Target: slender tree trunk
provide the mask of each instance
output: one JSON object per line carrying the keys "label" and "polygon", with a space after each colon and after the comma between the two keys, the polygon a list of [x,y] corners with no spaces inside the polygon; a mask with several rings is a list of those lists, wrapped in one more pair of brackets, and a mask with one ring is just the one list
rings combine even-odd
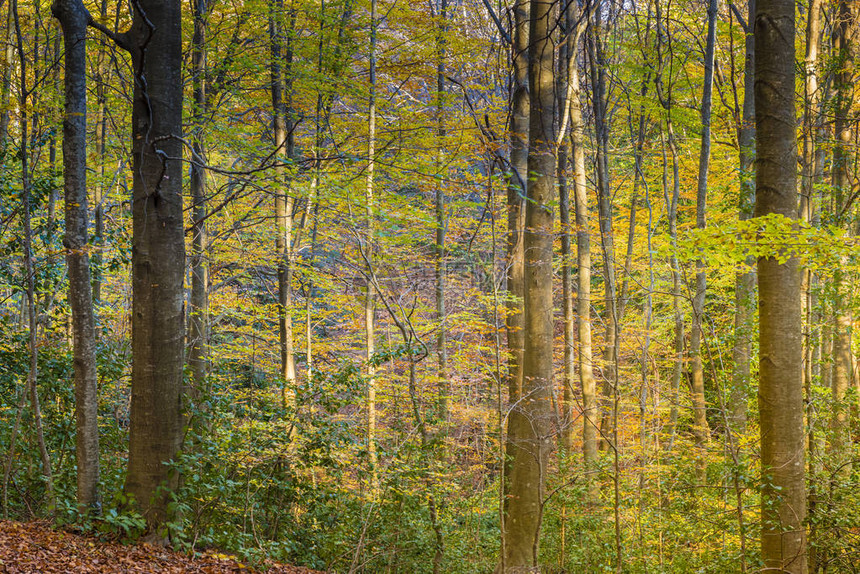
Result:
{"label": "slender tree trunk", "polygon": [[76,427],[77,499],[79,512],[100,514],[99,485],[99,452],[97,374],[95,324],[88,246],[88,228],[86,150],[87,107],[86,100],[86,34],[89,15],[80,0],[56,0],[52,8],[63,29],[65,52],[65,110],[63,126],[63,148],[65,204],[65,240],[67,272],[69,279],[69,300],[72,312]]}
{"label": "slender tree trunk", "polygon": [[[603,360],[604,366],[604,397],[610,397],[618,382],[615,376],[618,357],[618,341],[620,334],[617,310],[614,233],[612,211],[612,195],[610,187],[608,155],[609,137],[609,129],[607,115],[607,97],[606,86],[607,76],[605,56],[601,38],[601,11],[597,9],[595,18],[588,41],[595,137],[598,221],[600,234],[604,280],[604,321],[605,327]],[[609,415],[611,409],[605,408],[601,422],[601,436],[610,437],[614,434],[613,424]],[[608,447],[607,441],[602,441],[601,445]]]}
{"label": "slender tree trunk", "polygon": [[[286,162],[292,161],[294,154],[294,136],[289,101],[292,97],[292,40],[288,37],[285,41],[283,1],[277,0],[272,4],[270,19],[271,61],[270,65],[271,93],[274,121],[274,144],[281,162],[276,169],[277,186],[280,191],[275,197],[275,214],[277,227],[276,248],[278,259],[278,306],[280,369],[282,384],[282,406],[286,407],[292,402],[291,398],[296,377],[292,320],[292,285],[293,253],[292,236],[294,201],[290,193]],[[294,23],[294,13],[291,9],[288,16],[293,27]],[[282,61],[286,64],[287,69],[282,71]],[[287,93],[285,98],[284,90],[285,84]],[[286,54],[282,54],[284,46]]]}
{"label": "slender tree trunk", "polygon": [[548,456],[552,444],[553,312],[552,279],[553,237],[553,207],[556,197],[556,170],[554,117],[555,107],[554,57],[551,39],[551,30],[554,24],[553,3],[546,0],[531,0],[530,4],[529,89],[531,96],[528,166],[529,181],[524,236],[524,250],[527,260],[524,270],[525,295],[524,300],[525,338],[522,397],[512,408],[508,424],[508,433],[511,438],[513,458],[510,477],[504,564],[508,572],[537,572],[540,531]]}
{"label": "slender tree trunk", "polygon": [[13,71],[12,67],[14,46],[13,37],[14,26],[13,15],[13,3],[10,1],[8,8],[6,20],[5,41],[5,47],[3,51],[3,64],[2,79],[0,85],[0,148],[5,148],[8,144],[10,113],[9,109]]}
{"label": "slender tree trunk", "polygon": [[582,389],[583,415],[583,461],[589,488],[589,504],[597,503],[597,481],[593,474],[596,470],[598,459],[598,447],[597,432],[600,422],[597,392],[593,369],[591,314],[591,266],[590,216],[588,203],[585,155],[585,129],[582,113],[581,86],[578,66],[572,66],[570,81],[572,86],[571,109],[571,150],[573,162],[573,173],[576,235],[577,241],[577,298],[578,372]]}
{"label": "slender tree trunk", "polygon": [[[747,418],[747,404],[750,388],[752,326],[751,326],[755,305],[755,273],[750,270],[736,274],[734,330],[732,387],[730,397],[730,406],[732,430],[738,438],[745,430]],[[744,93],[741,122],[738,129],[740,189],[738,208],[740,221],[746,221],[752,216],[755,197],[755,178],[754,171],[755,149],[755,108],[754,89],[755,39],[751,29],[747,29],[745,40]],[[749,0],[748,26],[752,26],[755,13],[755,0]],[[754,261],[751,257],[747,262],[751,267]]]}
{"label": "slender tree trunk", "polygon": [[[576,365],[575,360],[575,324],[573,291],[570,211],[571,211],[567,173],[569,159],[566,138],[562,138],[558,147],[558,163],[557,172],[561,229],[560,237],[561,249],[561,269],[564,345],[563,354],[562,399],[562,412],[559,445],[566,454],[571,454],[574,435],[574,390]],[[574,104],[567,101],[568,88],[571,82],[569,68],[576,65],[576,36],[573,29],[575,21],[573,2],[567,2],[559,18],[561,35],[564,40],[559,49],[558,68],[556,79],[557,87],[558,109],[562,111],[562,124],[559,128],[562,133],[568,128],[563,121],[571,113],[564,108]]]}
{"label": "slender tree trunk", "polygon": [[[760,351],[759,399],[762,473],[762,560],[766,568],[801,574],[807,570],[806,540],[804,522],[806,514],[805,461],[805,438],[803,424],[802,349],[800,315],[800,274],[797,260],[793,258],[783,263],[773,256],[758,258]],[[756,147],[757,164],[755,216],[778,214],[794,220],[797,213],[794,40],[795,36],[795,3],[789,0],[757,0],[755,23],[755,107],[757,138]]]}
{"label": "slender tree trunk", "polygon": [[51,460],[45,442],[37,385],[38,373],[38,330],[35,295],[35,274],[31,219],[31,186],[29,160],[29,104],[28,100],[26,56],[20,24],[17,0],[12,0],[10,7],[13,14],[16,41],[19,58],[20,82],[19,88],[20,132],[21,198],[25,282],[26,313],[28,328],[29,366],[27,378],[27,391],[31,405],[36,436],[42,464],[42,473],[45,479],[47,504],[50,510],[54,508],[55,502]]}
{"label": "slender tree trunk", "polygon": [[[692,303],[692,313],[690,347],[692,398],[694,417],[694,435],[697,443],[701,448],[708,440],[710,433],[706,415],[705,383],[701,351],[707,282],[704,261],[698,260],[694,295]],[[697,187],[696,229],[704,229],[706,225],[706,206],[711,145],[711,122],[712,94],[716,37],[717,0],[710,0],[708,7],[708,28],[705,55],[705,77],[700,112],[702,128]],[[704,452],[698,452],[699,465],[703,466]]]}
{"label": "slender tree trunk", "polygon": [[166,523],[171,518],[169,493],[178,485],[178,477],[167,465],[177,457],[181,443],[184,420],[182,402],[185,322],[183,314],[185,254],[182,201],[182,103],[180,3],[176,0],[140,0],[134,3],[134,17],[130,31],[124,36],[131,53],[135,81],[132,114],[133,222],[132,245],[132,388],[128,471],[124,488],[145,517],[150,537],[154,540],[166,540]]}
{"label": "slender tree trunk", "polygon": [[194,102],[192,136],[192,157],[190,182],[192,201],[192,222],[193,232],[191,250],[191,291],[188,332],[189,345],[188,360],[192,377],[190,396],[197,401],[207,392],[209,325],[208,279],[208,242],[206,218],[206,186],[205,155],[203,132],[208,110],[207,101],[207,69],[205,39],[208,9],[207,0],[194,0],[194,30],[192,38],[192,78]]}
{"label": "slender tree trunk", "polygon": [[371,0],[370,31],[369,80],[368,123],[368,161],[365,192],[366,230],[364,256],[367,260],[367,272],[368,282],[364,304],[366,348],[367,406],[367,429],[368,453],[371,475],[370,482],[371,494],[374,499],[378,491],[376,436],[376,381],[374,361],[375,345],[375,301],[373,289],[371,285],[374,275],[375,210],[374,199],[374,188],[377,108],[376,93],[377,25],[377,0]]}
{"label": "slender tree trunk", "polygon": [[[99,160],[98,173],[98,181],[94,188],[93,202],[94,214],[94,226],[92,242],[94,247],[91,267],[92,275],[92,295],[94,308],[98,308],[102,300],[102,284],[103,280],[102,265],[102,252],[104,244],[104,200],[106,192],[105,179],[106,174],[105,165],[107,158],[107,80],[109,74],[107,48],[107,39],[99,37],[99,50],[97,58],[96,87],[97,116],[95,121],[97,151]],[[107,0],[103,0],[100,4],[100,19],[104,22],[107,18]]]}
{"label": "slender tree trunk", "polygon": [[437,374],[439,382],[439,394],[438,407],[440,419],[445,422],[448,418],[450,387],[447,370],[447,335],[445,295],[446,271],[446,253],[445,240],[446,230],[445,201],[443,181],[444,177],[444,144],[446,132],[444,113],[446,42],[447,24],[447,0],[439,0],[438,16],[440,23],[437,38],[436,132],[437,142],[435,204],[436,229],[434,254],[435,258],[435,284],[436,318],[438,325],[436,342],[437,364]]}
{"label": "slender tree trunk", "polygon": [[[799,217],[807,223],[813,223],[817,218],[815,207],[816,185],[822,178],[824,160],[816,144],[824,139],[821,106],[822,97],[820,92],[818,71],[821,36],[821,26],[822,0],[810,0],[807,19],[806,39],[803,126],[803,170]],[[820,372],[820,357],[816,357],[816,351],[820,351],[821,342],[818,312],[818,299],[814,285],[818,281],[810,269],[804,269],[802,279],[802,317],[804,321],[804,356],[803,383],[807,407],[806,412],[809,480],[808,505],[809,524],[808,537],[808,565],[810,573],[818,573],[818,545],[816,540],[815,515],[818,486],[816,482],[816,432],[818,425],[815,414],[813,395],[813,384],[818,378],[816,371]]]}
{"label": "slender tree trunk", "polygon": [[[855,86],[854,60],[856,49],[857,8],[853,2],[842,0],[838,5],[834,34],[834,44],[833,49],[838,65],[834,80],[834,88],[836,99],[834,116],[835,144],[833,148],[832,180],[834,197],[834,221],[838,224],[849,224],[852,220],[849,212],[852,204],[852,168],[854,161],[854,120],[851,116]],[[830,451],[837,456],[844,456],[849,424],[849,409],[845,396],[853,381],[853,360],[851,347],[853,323],[851,299],[851,277],[840,267],[833,274],[833,315],[834,319],[833,342],[831,433]]]}

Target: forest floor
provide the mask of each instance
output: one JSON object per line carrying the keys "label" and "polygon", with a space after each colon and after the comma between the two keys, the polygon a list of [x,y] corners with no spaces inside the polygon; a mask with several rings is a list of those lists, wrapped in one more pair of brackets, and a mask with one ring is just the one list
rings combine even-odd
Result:
{"label": "forest floor", "polygon": [[252,574],[265,571],[270,574],[313,574],[317,572],[305,568],[273,563],[267,563],[264,570],[258,570],[241,563],[234,557],[212,552],[193,557],[164,548],[147,544],[125,545],[115,542],[105,542],[93,537],[74,534],[53,528],[46,522],[21,523],[8,521],[0,521],[0,574],[126,573],[159,573],[170,574],[189,573],[212,574],[237,573]]}

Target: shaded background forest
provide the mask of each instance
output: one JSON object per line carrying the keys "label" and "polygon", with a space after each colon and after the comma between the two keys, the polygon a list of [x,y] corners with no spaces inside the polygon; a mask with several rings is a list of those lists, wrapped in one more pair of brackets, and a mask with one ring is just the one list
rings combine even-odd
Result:
{"label": "shaded background forest", "polygon": [[[181,548],[221,547],[251,561],[265,556],[337,572],[491,572],[499,565],[507,419],[520,400],[515,379],[522,299],[514,288],[525,184],[531,175],[516,162],[524,144],[522,94],[528,38],[522,38],[524,4],[447,0],[198,1],[182,6],[183,175],[185,251],[184,311],[187,322],[180,453],[168,465],[172,479],[156,529]],[[857,179],[853,54],[859,20],[848,2],[797,4],[798,223],[752,217],[754,149],[750,7],[741,4],[654,1],[552,4],[549,41],[554,59],[553,98],[559,199],[554,201],[552,451],[540,475],[540,564],[546,572],[758,572],[761,479],[757,386],[759,362],[754,257],[790,254],[801,258],[804,419],[810,571],[853,572],[860,557],[855,442],[859,400],[852,347]],[[132,372],[132,138],[133,62],[111,37],[132,24],[127,4],[84,2],[94,21],[87,40],[87,166],[90,256],[98,375],[99,495],[89,512],[78,507],[72,332],[63,212],[64,46],[47,1],[2,5],[0,157],[0,448],[3,455],[3,513],[13,519],[42,517],[134,538],[153,529],[153,518],[136,507],[126,488]],[[594,344],[583,356],[584,332]]]}

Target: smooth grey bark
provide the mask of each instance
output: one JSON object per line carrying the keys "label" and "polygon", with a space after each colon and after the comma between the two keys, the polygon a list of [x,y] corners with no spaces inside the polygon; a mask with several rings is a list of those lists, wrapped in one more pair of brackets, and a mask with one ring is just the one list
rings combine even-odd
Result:
{"label": "smooth grey bark", "polygon": [[[762,505],[761,538],[762,561],[765,568],[792,573],[805,574],[807,570],[806,537],[805,437],[803,418],[802,355],[800,304],[800,273],[796,257],[781,264],[776,257],[760,256],[758,260],[760,353],[759,398],[762,475]],[[790,0],[757,0],[755,23],[755,86],[756,150],[756,218],[774,213],[795,220],[797,213],[795,90],[795,3]]]}
{"label": "smooth grey bark", "polygon": [[529,177],[524,236],[524,299],[525,337],[522,396],[511,408],[508,424],[512,455],[505,537],[506,541],[504,562],[506,572],[537,572],[539,544],[548,456],[553,442],[553,336],[553,208],[556,198],[555,111],[554,55],[550,32],[554,24],[553,3],[547,0],[531,0],[529,26],[529,88],[530,96],[528,172]]}
{"label": "smooth grey bark", "polygon": [[167,539],[166,525],[172,516],[169,510],[170,492],[178,485],[178,475],[167,465],[176,459],[181,444],[184,419],[182,401],[185,325],[183,308],[185,256],[182,201],[182,92],[180,4],[178,0],[138,0],[133,5],[134,14],[131,29],[121,37],[131,54],[134,77],[132,116],[133,221],[132,242],[132,387],[128,470],[124,488],[146,520],[148,535],[153,540]]}
{"label": "smooth grey bark", "polygon": [[72,314],[76,431],[77,502],[80,513],[100,514],[98,407],[95,320],[88,249],[88,217],[86,155],[87,104],[86,99],[86,36],[89,14],[80,0],[55,0],[52,9],[62,28],[65,51],[65,110],[63,124],[63,162],[65,209],[65,254],[69,284],[69,302]]}

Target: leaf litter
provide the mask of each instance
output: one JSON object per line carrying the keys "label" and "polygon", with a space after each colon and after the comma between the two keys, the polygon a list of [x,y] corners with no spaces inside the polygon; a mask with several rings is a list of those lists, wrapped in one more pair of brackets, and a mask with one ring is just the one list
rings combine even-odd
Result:
{"label": "leaf litter", "polygon": [[235,557],[215,552],[202,553],[192,557],[163,547],[147,544],[125,545],[115,542],[106,542],[90,537],[53,529],[48,522],[33,522],[23,523],[0,520],[0,574],[11,574],[125,573],[134,574],[140,573],[177,574],[184,573],[217,574],[236,573],[253,574],[264,572],[271,574],[322,574],[317,571],[268,561],[263,571],[242,563]]}

